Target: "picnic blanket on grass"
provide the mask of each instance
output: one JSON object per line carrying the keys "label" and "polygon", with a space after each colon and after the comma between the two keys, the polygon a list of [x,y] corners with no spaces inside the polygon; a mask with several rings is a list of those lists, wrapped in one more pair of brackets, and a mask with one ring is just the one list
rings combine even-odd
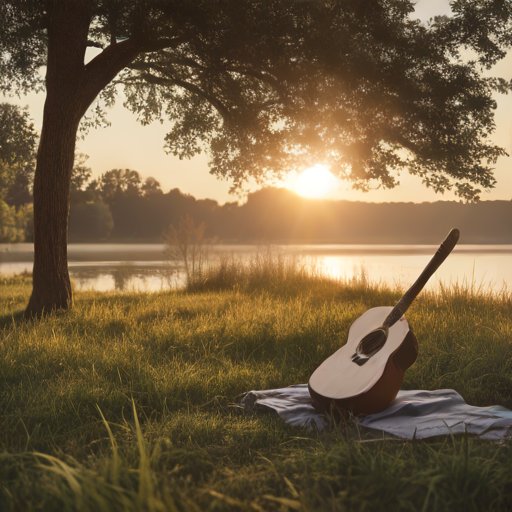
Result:
{"label": "picnic blanket on grass", "polygon": [[[469,433],[484,439],[499,441],[512,438],[512,411],[501,406],[479,407],[468,405],[459,393],[451,389],[442,389],[433,391],[419,390],[401,390],[390,406],[380,413],[368,415],[360,415],[355,418],[357,425],[407,439],[419,439],[437,436]],[[311,429],[315,428],[322,430],[328,426],[329,420],[326,415],[318,413],[312,406],[307,384],[300,384],[279,389],[256,391],[250,391],[241,399],[241,404],[246,411],[253,412],[260,410],[274,410],[287,424]]]}

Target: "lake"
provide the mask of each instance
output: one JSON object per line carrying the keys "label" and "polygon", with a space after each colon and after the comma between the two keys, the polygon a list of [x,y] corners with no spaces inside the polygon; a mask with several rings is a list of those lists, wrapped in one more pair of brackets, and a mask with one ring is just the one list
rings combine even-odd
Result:
{"label": "lake", "polygon": [[[77,290],[114,291],[157,291],[182,286],[184,281],[183,265],[165,260],[163,244],[70,244],[68,248],[69,272]],[[327,275],[337,278],[350,279],[365,272],[371,281],[399,284],[406,288],[415,281],[438,247],[427,245],[276,245],[271,248],[280,254],[301,259],[305,264],[314,265]],[[458,245],[426,286],[434,289],[442,283],[468,283],[498,292],[505,288],[512,290],[512,245]],[[33,244],[0,244],[0,274],[11,274],[32,270]],[[267,247],[252,245],[216,245],[211,248],[213,256],[221,254],[233,255],[247,261],[259,251],[265,251]]]}

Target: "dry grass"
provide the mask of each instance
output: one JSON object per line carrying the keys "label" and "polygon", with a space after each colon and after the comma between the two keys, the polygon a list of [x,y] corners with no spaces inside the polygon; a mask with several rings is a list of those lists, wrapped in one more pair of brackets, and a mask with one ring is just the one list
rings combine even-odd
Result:
{"label": "dry grass", "polygon": [[[18,314],[31,291],[27,276],[2,280],[0,288],[0,372],[1,386],[0,449],[0,507],[1,511],[38,510],[122,511],[201,510],[441,510],[512,510],[512,446],[508,443],[498,445],[466,437],[419,441],[381,441],[361,444],[368,434],[347,423],[321,435],[288,427],[272,415],[248,416],[233,405],[242,392],[306,382],[314,368],[344,342],[349,324],[369,307],[394,304],[400,292],[375,286],[363,280],[347,283],[330,281],[283,262],[268,261],[243,273],[239,267],[227,268],[230,278],[221,279],[222,268],[184,292],[148,294],[77,293],[74,310],[65,315],[50,315],[38,321],[22,322]],[[455,388],[470,404],[512,406],[512,296],[498,296],[461,286],[422,294],[407,313],[420,343],[420,358],[405,376],[404,388]]]}

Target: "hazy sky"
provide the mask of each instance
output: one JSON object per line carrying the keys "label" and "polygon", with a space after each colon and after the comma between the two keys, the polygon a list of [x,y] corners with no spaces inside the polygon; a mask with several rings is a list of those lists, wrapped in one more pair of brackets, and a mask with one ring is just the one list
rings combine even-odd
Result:
{"label": "hazy sky", "polygon": [[[236,195],[229,195],[230,183],[216,178],[209,174],[207,155],[200,155],[190,160],[182,160],[166,154],[163,149],[165,133],[169,131],[170,123],[156,123],[143,127],[137,123],[135,116],[122,106],[123,98],[119,96],[116,106],[108,112],[108,119],[111,123],[110,127],[91,131],[84,140],[79,142],[77,150],[90,156],[87,165],[92,168],[94,177],[114,168],[128,168],[136,170],[144,177],[152,176],[160,182],[164,193],[175,187],[198,198],[210,198],[222,203],[239,199]],[[351,190],[350,185],[338,180],[336,188],[328,198],[382,202],[393,201],[406,201],[421,202],[456,198],[451,192],[443,195],[436,194],[423,186],[421,180],[406,173],[400,177],[401,185],[391,190],[373,190],[367,193]],[[512,154],[512,95],[504,96],[495,95],[499,105],[496,114],[496,131],[492,140]],[[490,192],[482,195],[482,199],[512,199],[512,157],[502,157],[496,165],[495,175],[498,181],[496,188]],[[427,21],[431,16],[450,13],[448,0],[419,0],[416,5],[416,16]],[[21,105],[28,105],[37,130],[41,128],[44,94],[32,94],[20,99],[5,99]],[[491,73],[512,80],[512,52]]]}

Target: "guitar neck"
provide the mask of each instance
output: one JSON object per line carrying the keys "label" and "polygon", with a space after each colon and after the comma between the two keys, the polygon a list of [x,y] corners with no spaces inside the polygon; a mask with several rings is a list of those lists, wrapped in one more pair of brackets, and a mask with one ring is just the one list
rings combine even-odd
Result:
{"label": "guitar neck", "polygon": [[458,229],[452,229],[442,243],[439,248],[414,284],[411,287],[403,296],[390,313],[384,322],[383,327],[389,328],[397,322],[406,312],[414,300],[422,290],[430,278],[445,260],[457,243],[460,234]]}

